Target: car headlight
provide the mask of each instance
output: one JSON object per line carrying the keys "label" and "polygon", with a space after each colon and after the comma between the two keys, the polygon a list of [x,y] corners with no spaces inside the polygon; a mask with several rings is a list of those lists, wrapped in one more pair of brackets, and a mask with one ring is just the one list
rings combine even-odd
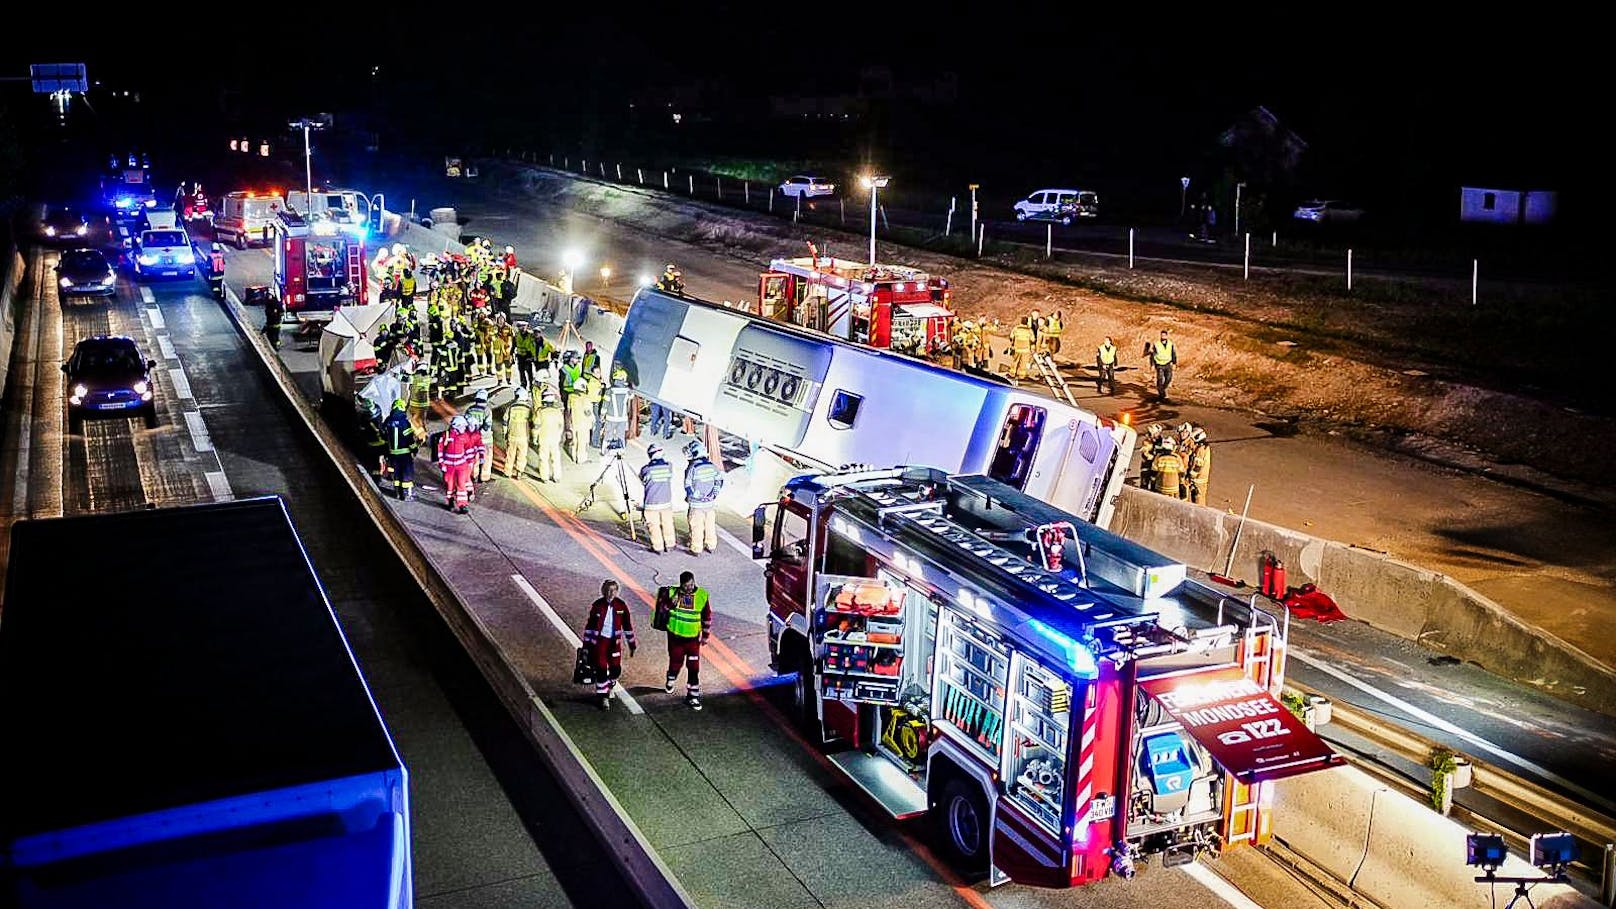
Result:
{"label": "car headlight", "polygon": [[145,207],[150,208],[154,208],[156,205],[156,200],[152,199],[144,200]]}
{"label": "car headlight", "polygon": [[113,271],[109,269],[103,279],[104,283],[110,284],[114,282],[116,277]]}
{"label": "car headlight", "polygon": [[64,288],[69,288],[73,286],[73,283],[70,278],[64,276],[59,279],[59,285]]}
{"label": "car headlight", "polygon": [[45,232],[46,236],[53,237],[56,235],[56,230],[54,226],[50,225],[46,225],[44,233]]}
{"label": "car headlight", "polygon": [[143,253],[138,254],[137,259],[140,264],[149,266],[157,264],[158,258],[155,254]]}
{"label": "car headlight", "polygon": [[132,200],[125,198],[118,198],[115,203],[115,206],[120,209],[124,209],[130,207]]}
{"label": "car headlight", "polygon": [[80,236],[84,236],[87,232],[87,225],[81,223],[75,227],[75,233]]}
{"label": "car headlight", "polygon": [[146,395],[149,391],[149,383],[143,379],[134,383],[133,389],[137,394]]}
{"label": "car headlight", "polygon": [[195,254],[188,250],[181,250],[174,255],[177,263],[184,264],[194,264],[195,260]]}
{"label": "car headlight", "polygon": [[88,395],[88,388],[82,384],[74,385],[73,392],[75,398],[82,398]]}

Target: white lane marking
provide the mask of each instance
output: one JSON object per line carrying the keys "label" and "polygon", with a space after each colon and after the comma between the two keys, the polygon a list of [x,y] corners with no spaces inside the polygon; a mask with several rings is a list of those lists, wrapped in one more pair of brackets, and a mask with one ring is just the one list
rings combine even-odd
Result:
{"label": "white lane marking", "polygon": [[741,553],[749,559],[751,559],[753,554],[752,547],[744,543],[728,531],[722,527],[716,527],[718,537],[724,542],[732,548]]}
{"label": "white lane marking", "polygon": [[194,449],[200,453],[214,450],[210,437],[201,413],[197,411],[185,411],[183,415],[193,442]]}
{"label": "white lane marking", "polygon": [[178,355],[170,338],[164,334],[157,337],[157,344],[162,354],[165,359],[177,359]]}
{"label": "white lane marking", "polygon": [[1568,780],[1532,761],[1514,754],[1497,745],[1393,695],[1382,691],[1324,662],[1293,649],[1290,655],[1312,667],[1376,698],[1417,720],[1444,731],[1485,751],[1504,762],[1525,770],[1566,789],[1607,811],[1616,810],[1616,803]]}
{"label": "white lane marking", "polygon": [[[32,517],[27,510],[28,502],[32,428],[29,419],[25,418],[20,422],[17,475],[15,481],[12,516],[18,518]],[[34,393],[35,373],[38,365],[40,332],[44,314],[44,295],[42,289],[36,293],[36,305],[32,313],[27,354],[34,362],[30,364],[34,369],[26,370],[27,392],[18,394],[19,407],[31,408]],[[34,273],[38,274],[45,261],[43,256],[35,254]]]}
{"label": "white lane marking", "polygon": [[194,399],[192,391],[187,378],[184,372],[183,368],[171,368],[169,372],[177,394],[181,398],[190,399]]}
{"label": "white lane marking", "polygon": [[215,502],[233,500],[234,496],[225,473],[221,471],[207,471],[204,475]]}
{"label": "white lane marking", "polygon": [[[146,310],[149,319],[154,329],[164,329],[166,325],[165,321],[160,309],[153,307]],[[146,288],[141,289],[148,294],[151,292]]]}
{"label": "white lane marking", "polygon": [[146,304],[150,305],[155,303],[155,297],[151,287],[140,286],[139,291],[142,301]]}
{"label": "white lane marking", "polygon": [[[540,610],[568,643],[575,648],[581,647],[582,643],[576,634],[537,590],[521,574],[512,574],[511,579]],[[642,715],[643,709],[621,684],[613,685],[613,694],[626,705],[631,714]]]}
{"label": "white lane marking", "polygon": [[1261,905],[1251,899],[1238,889],[1209,869],[1196,861],[1181,867],[1186,874],[1235,909],[1262,909]]}

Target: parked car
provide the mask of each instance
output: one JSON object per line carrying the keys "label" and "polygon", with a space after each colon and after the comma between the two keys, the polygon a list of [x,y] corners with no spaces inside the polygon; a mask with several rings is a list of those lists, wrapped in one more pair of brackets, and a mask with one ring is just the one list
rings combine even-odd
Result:
{"label": "parked car", "polygon": [[142,417],[147,428],[156,428],[157,417],[150,372],[156,365],[155,360],[145,359],[132,339],[122,336],[95,336],[78,341],[71,357],[61,367],[66,376],[67,410],[70,433],[80,433],[85,417]]}
{"label": "parked car", "polygon": [[60,296],[94,294],[112,295],[116,290],[116,275],[106,256],[100,251],[88,248],[79,248],[64,252],[56,267]]}
{"label": "parked car", "polygon": [[1294,211],[1293,218],[1297,220],[1321,224],[1328,223],[1347,223],[1359,221],[1364,215],[1364,211],[1359,207],[1350,203],[1336,200],[1310,200],[1301,203]]}
{"label": "parked car", "polygon": [[808,198],[833,195],[835,191],[835,185],[827,180],[811,175],[797,175],[789,178],[778,187],[781,193],[786,196]]}
{"label": "parked car", "polygon": [[1046,220],[1055,221],[1068,226],[1076,220],[1097,218],[1099,213],[1099,201],[1096,193],[1084,190],[1055,188],[1035,191],[1013,205],[1017,220]]}

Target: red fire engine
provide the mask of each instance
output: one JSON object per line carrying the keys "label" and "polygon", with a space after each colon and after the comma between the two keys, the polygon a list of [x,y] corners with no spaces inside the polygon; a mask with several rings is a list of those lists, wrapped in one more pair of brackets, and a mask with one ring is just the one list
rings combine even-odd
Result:
{"label": "red fire engine", "polygon": [[1225,601],[1186,579],[1185,567],[983,476],[952,476],[932,468],[894,468],[797,477],[753,516],[754,558],[765,559],[771,657],[778,673],[796,673],[796,700],[811,737],[841,746],[828,759],[896,818],[929,815],[943,849],[965,872],[989,872],[990,879],[1061,888],[1134,872],[1136,862],[1160,854],[1164,865],[1188,864],[1200,852],[1265,842],[1271,836],[1271,781],[1338,765],[1342,760],[1277,700],[1283,678],[1287,627],[1254,602]]}
{"label": "red fire engine", "polygon": [[367,297],[365,225],[350,226],[323,219],[308,221],[292,210],[280,210],[273,224],[275,291],[286,311],[302,321],[327,319],[342,305],[364,305]]}
{"label": "red fire engine", "polygon": [[856,262],[815,254],[809,257],[774,260],[760,279],[757,315],[824,332],[841,339],[925,357],[948,342],[954,313],[949,308],[951,294],[947,281],[913,268]]}

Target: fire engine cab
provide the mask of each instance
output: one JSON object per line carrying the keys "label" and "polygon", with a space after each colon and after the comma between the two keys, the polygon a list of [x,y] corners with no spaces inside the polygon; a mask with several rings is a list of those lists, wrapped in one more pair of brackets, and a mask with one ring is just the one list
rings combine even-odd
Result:
{"label": "fire engine cab", "polygon": [[947,281],[913,268],[857,262],[818,255],[816,250],[813,256],[775,260],[760,278],[757,315],[827,333],[837,338],[924,357],[949,341],[954,314],[949,308],[951,292]]}
{"label": "fire engine cab", "polygon": [[988,872],[991,881],[1067,888],[1112,874],[1132,876],[1138,862],[1157,854],[1165,865],[1189,863],[1199,853],[1269,840],[1272,780],[1339,765],[1342,760],[1277,700],[1283,679],[1287,626],[1252,601],[1225,600],[1186,579],[1186,567],[986,477],[950,475],[931,468],[897,468],[799,476],[753,515],[753,557],[764,560],[771,659],[778,673],[796,673],[796,704],[813,739],[838,746],[827,757],[895,818],[928,815],[943,850],[967,873]]}
{"label": "fire engine cab", "polygon": [[364,305],[367,297],[365,238],[364,224],[355,229],[329,220],[306,220],[294,211],[281,209],[273,222],[274,268],[275,291],[287,312],[301,321],[328,320],[341,305]]}

